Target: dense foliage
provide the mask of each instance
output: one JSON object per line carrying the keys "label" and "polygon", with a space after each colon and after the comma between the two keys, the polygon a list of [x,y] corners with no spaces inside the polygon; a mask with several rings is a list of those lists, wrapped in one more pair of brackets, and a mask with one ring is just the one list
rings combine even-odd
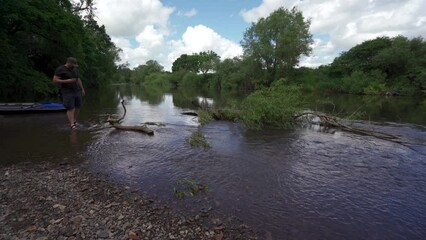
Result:
{"label": "dense foliage", "polygon": [[411,39],[401,36],[392,38],[386,37],[381,37],[371,40],[366,41],[352,48],[348,51],[343,53],[338,57],[329,65],[321,67],[317,69],[309,69],[303,68],[299,69],[298,74],[293,80],[293,82],[299,84],[305,89],[315,91],[328,91],[345,93],[375,95],[384,94],[409,95],[416,95],[420,94],[426,90],[426,43],[423,39],[419,37]]}
{"label": "dense foliage", "polygon": [[93,1],[89,0],[81,1],[77,4],[69,0],[19,0],[3,0],[0,9],[0,53],[1,57],[0,62],[0,98],[11,100],[24,97],[28,99],[43,97],[56,93],[57,89],[51,80],[56,67],[64,64],[67,57],[72,56],[77,58],[79,62],[79,73],[87,86],[98,86],[109,81],[116,69],[115,62],[118,58],[119,49],[112,43],[103,26],[98,25],[93,16]]}

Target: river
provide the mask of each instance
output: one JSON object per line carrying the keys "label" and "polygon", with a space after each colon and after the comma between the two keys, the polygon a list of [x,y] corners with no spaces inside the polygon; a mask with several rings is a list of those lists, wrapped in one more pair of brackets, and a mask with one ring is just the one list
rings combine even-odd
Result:
{"label": "river", "polygon": [[[426,232],[426,100],[403,98],[368,97],[346,95],[336,96],[307,95],[310,108],[347,117],[357,111],[356,125],[400,136],[407,140],[408,144],[403,145],[374,138],[340,131],[326,131],[318,127],[258,131],[248,130],[239,124],[219,121],[200,127],[195,117],[182,115],[182,111],[195,108],[194,103],[220,105],[228,103],[232,97],[191,91],[169,93],[157,90],[126,86],[115,86],[97,91],[88,91],[81,114],[79,131],[71,131],[66,123],[64,114],[0,115],[0,164],[5,165],[21,162],[34,162],[51,161],[77,163],[88,161],[91,171],[108,175],[111,180],[142,189],[150,196],[183,212],[191,213],[210,207],[217,216],[233,216],[245,222],[259,233],[260,239],[425,239]],[[119,102],[122,97],[126,101],[127,113],[123,125],[135,125],[147,122],[163,123],[165,125],[151,127],[155,132],[154,137],[135,132],[120,132],[107,127],[104,122],[109,114],[121,114],[123,110]],[[173,191],[183,179],[190,179],[208,186],[209,191],[181,199],[176,198]],[[198,128],[204,135],[212,147],[208,149],[191,147],[186,141]]]}

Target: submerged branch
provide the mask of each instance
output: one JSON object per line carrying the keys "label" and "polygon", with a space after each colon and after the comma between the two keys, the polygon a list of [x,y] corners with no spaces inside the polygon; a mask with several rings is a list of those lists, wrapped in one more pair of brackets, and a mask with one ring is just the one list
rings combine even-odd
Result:
{"label": "submerged branch", "polygon": [[127,112],[124,102],[124,100],[121,100],[121,104],[124,110],[122,117],[118,119],[114,119],[110,117],[112,116],[108,116],[107,122],[113,127],[118,130],[122,130],[133,131],[141,132],[145,133],[149,135],[153,135],[154,133],[154,131],[145,126],[125,126],[120,124],[121,122],[125,117]]}

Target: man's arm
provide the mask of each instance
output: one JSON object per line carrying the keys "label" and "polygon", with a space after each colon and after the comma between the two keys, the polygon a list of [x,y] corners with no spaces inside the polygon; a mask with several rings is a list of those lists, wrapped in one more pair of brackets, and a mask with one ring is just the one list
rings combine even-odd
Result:
{"label": "man's arm", "polygon": [[54,83],[72,83],[78,81],[75,79],[68,79],[64,80],[60,79],[60,76],[54,75],[53,80]]}
{"label": "man's arm", "polygon": [[81,90],[82,97],[83,96],[85,96],[85,92],[82,82],[80,78],[78,78],[78,84]]}

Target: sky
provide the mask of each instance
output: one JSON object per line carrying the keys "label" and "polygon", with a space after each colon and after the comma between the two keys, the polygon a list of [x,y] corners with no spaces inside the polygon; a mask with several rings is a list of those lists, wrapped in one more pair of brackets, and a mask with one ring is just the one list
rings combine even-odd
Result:
{"label": "sky", "polygon": [[105,27],[113,42],[123,50],[120,63],[128,62],[131,68],[144,64],[149,60],[157,60],[166,70],[170,70],[173,62],[182,54],[189,54],[212,50],[218,54],[222,59],[240,56],[243,52],[241,45],[245,30],[262,17],[266,17],[275,10],[281,7],[290,9],[296,7],[303,12],[304,17],[311,19],[310,31],[313,36],[313,50],[311,56],[301,57],[300,66],[315,67],[330,63],[342,52],[366,40],[382,36],[394,37],[400,34],[411,38],[420,36],[426,39],[426,0],[96,0],[96,13],[98,22]]}

